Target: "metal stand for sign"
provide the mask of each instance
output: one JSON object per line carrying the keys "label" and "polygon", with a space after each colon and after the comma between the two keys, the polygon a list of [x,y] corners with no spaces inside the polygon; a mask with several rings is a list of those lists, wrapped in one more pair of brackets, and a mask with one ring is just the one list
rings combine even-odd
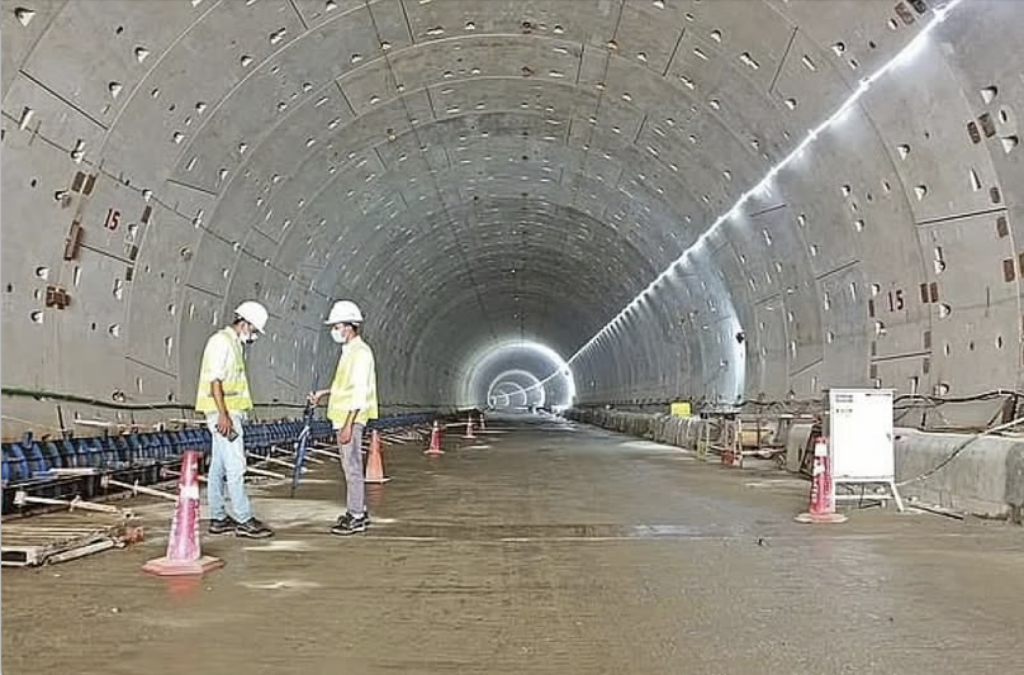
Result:
{"label": "metal stand for sign", "polygon": [[[892,499],[900,512],[905,509],[895,481],[895,462],[893,442],[893,391],[880,389],[832,389],[828,393],[827,435],[829,439],[829,450],[834,486],[860,486],[860,494],[836,494],[835,501],[885,500]],[[885,486],[890,494],[864,494],[870,485]]]}

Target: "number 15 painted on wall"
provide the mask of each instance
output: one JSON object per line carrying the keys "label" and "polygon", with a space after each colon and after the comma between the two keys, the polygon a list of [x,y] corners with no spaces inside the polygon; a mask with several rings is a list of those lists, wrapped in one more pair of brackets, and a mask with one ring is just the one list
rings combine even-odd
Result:
{"label": "number 15 painted on wall", "polygon": [[887,293],[889,308],[889,312],[902,311],[905,307],[904,295],[902,289],[897,289],[894,291],[890,291]]}
{"label": "number 15 painted on wall", "polygon": [[108,210],[104,227],[112,232],[117,229],[120,223],[121,215],[119,210],[118,210],[112,208]]}

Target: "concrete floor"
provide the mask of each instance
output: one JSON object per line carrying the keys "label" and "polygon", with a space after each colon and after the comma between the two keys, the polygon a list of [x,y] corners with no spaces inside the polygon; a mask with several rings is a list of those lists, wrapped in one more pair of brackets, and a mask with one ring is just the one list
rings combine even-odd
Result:
{"label": "concrete floor", "polygon": [[519,419],[502,423],[508,433],[488,435],[484,449],[457,448],[453,433],[445,456],[431,460],[412,447],[390,447],[385,457],[393,482],[370,490],[375,526],[366,536],[341,540],[325,532],[339,511],[335,467],[325,465],[307,477],[294,501],[283,486],[255,488],[259,514],[279,529],[277,538],[261,542],[205,537],[205,552],[225,558],[227,566],[197,582],[168,582],[141,574],[141,563],[162,553],[170,511],[167,505],[143,506],[147,543],[55,567],[3,572],[3,668],[5,673],[208,674],[331,673],[561,673],[829,674],[972,675],[1017,672],[1024,635],[1024,531],[998,523],[961,522],[930,515],[861,510],[842,526],[795,525],[791,517],[806,506],[806,484],[772,471],[741,471],[700,464],[683,451],[560,422]]}

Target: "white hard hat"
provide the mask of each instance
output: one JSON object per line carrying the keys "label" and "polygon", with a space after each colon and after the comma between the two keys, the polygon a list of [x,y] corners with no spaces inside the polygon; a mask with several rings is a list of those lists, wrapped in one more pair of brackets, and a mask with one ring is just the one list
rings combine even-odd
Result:
{"label": "white hard hat", "polygon": [[244,301],[235,310],[235,315],[253,325],[260,333],[264,332],[265,326],[268,319],[268,312],[262,304],[254,301]]}
{"label": "white hard hat", "polygon": [[363,316],[359,308],[355,303],[345,300],[335,302],[332,307],[327,320],[325,322],[326,325],[335,325],[340,323],[361,324],[363,321]]}

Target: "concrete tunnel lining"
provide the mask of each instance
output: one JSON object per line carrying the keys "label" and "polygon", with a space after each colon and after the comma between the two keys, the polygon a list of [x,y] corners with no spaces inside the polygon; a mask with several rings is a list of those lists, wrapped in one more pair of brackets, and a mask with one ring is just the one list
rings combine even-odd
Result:
{"label": "concrete tunnel lining", "polygon": [[[240,299],[257,298],[273,312],[269,338],[252,353],[252,385],[262,401],[297,401],[314,382],[325,383],[337,354],[320,323],[332,299],[350,296],[365,306],[368,338],[378,351],[385,408],[458,405],[475,356],[509,339],[541,342],[572,359],[580,404],[640,404],[680,397],[726,400],[817,396],[830,385],[887,386],[901,391],[961,394],[1021,386],[1019,285],[1014,266],[1021,178],[1015,112],[1024,98],[1005,56],[980,48],[998,35],[1012,45],[1020,37],[1012,2],[962,1],[899,68],[886,74],[797,160],[711,232],[710,227],[876,71],[912,42],[944,4],[916,3],[908,19],[885,3],[738,2],[486,2],[374,0],[233,3],[208,1],[96,11],[91,2],[24,2],[32,17],[3,10],[3,232],[5,384],[107,399],[121,391],[135,404],[191,400],[202,342]],[[52,404],[11,399],[4,432],[53,423]],[[697,241],[700,245],[609,330],[600,330]],[[88,245],[69,261],[61,255],[71,222],[81,223]],[[950,410],[950,423],[975,422],[992,414],[990,405]],[[67,289],[73,303],[60,310],[41,301],[48,285]],[[992,133],[975,143],[964,126],[987,115]]]}

